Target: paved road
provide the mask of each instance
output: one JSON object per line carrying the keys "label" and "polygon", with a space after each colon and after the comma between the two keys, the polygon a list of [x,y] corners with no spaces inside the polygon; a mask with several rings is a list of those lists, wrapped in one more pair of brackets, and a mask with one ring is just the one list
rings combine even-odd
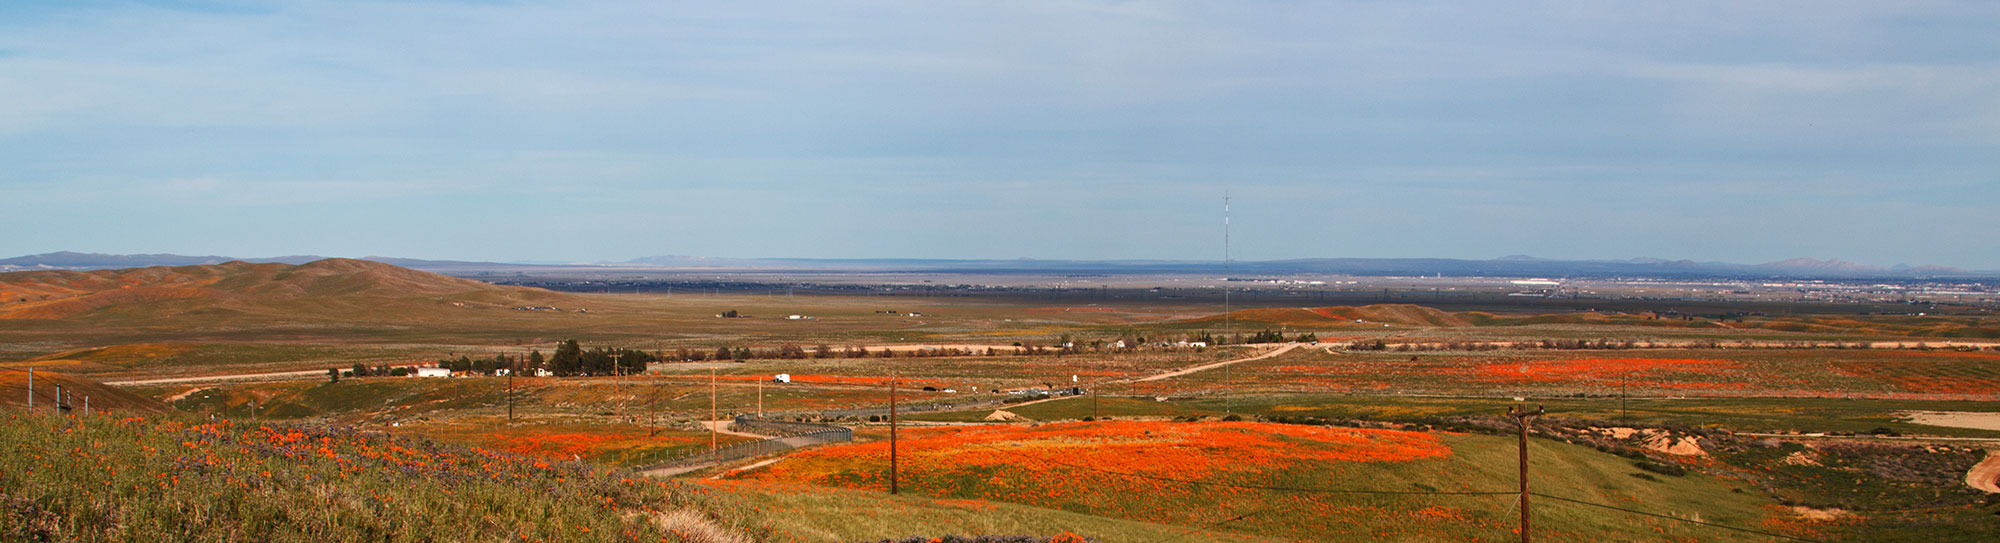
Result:
{"label": "paved road", "polygon": [[729,428],[734,421],[733,420],[707,421],[702,421],[700,424],[709,429],[721,434],[731,435],[761,440],[774,438],[774,436],[743,432],[738,431],[734,431]]}

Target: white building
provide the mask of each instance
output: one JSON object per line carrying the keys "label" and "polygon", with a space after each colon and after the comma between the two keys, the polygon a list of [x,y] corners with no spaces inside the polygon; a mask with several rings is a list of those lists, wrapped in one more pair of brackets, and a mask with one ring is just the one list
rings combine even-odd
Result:
{"label": "white building", "polygon": [[416,376],[421,377],[452,377],[452,372],[449,368],[433,367],[421,367],[416,369]]}

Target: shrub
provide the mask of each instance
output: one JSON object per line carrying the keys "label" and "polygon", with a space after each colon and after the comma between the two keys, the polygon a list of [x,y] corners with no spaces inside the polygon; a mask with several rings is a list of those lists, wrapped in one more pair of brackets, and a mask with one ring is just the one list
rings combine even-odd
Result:
{"label": "shrub", "polygon": [[1643,470],[1666,475],[1679,477],[1687,474],[1687,470],[1680,465],[1644,460],[1645,461],[1635,462],[1634,466]]}

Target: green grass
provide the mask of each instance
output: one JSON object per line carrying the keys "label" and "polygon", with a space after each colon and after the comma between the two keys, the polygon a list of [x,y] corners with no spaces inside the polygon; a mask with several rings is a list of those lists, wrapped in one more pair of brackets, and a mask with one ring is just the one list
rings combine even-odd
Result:
{"label": "green grass", "polygon": [[[671,530],[701,524],[729,527],[758,541],[779,540],[760,527],[756,513],[704,496],[704,491],[677,484],[600,471],[577,463],[546,462],[411,439],[370,436],[337,427],[204,424],[170,418],[149,420],[14,414],[0,428],[0,500],[9,512],[0,516],[0,541],[391,541],[701,541],[679,536]],[[706,522],[663,523],[657,520],[685,510]]]}
{"label": "green grass", "polygon": [[[1723,452],[1719,459],[1761,481],[1783,503],[1849,512],[1850,517],[1835,530],[1849,540],[1872,542],[1901,542],[1986,541],[2000,531],[2000,500],[1963,485],[1964,472],[1986,455],[1982,450],[1966,448],[1931,448],[1869,444],[1833,443],[1809,447],[1796,443],[1784,443],[1771,447],[1750,447]],[[1785,462],[1786,457],[1805,458],[1808,462]]]}
{"label": "green grass", "polygon": [[[1552,416],[1595,420],[1610,424],[1675,425],[1724,428],[1741,432],[1783,432],[1862,433],[1885,427],[1907,435],[2000,438],[1999,431],[1919,425],[1901,420],[1897,414],[1912,410],[2000,412],[2000,402],[1845,399],[1742,398],[1631,399],[1622,417],[1618,398],[1531,398],[1529,402],[1547,407]],[[1227,411],[1248,416],[1277,416],[1417,422],[1443,417],[1491,417],[1518,403],[1510,399],[1452,398],[1353,395],[1283,394],[1252,394],[1227,399],[1209,398],[1157,401],[1150,398],[1100,397],[1094,410],[1091,397],[1082,396],[1004,409],[1040,421],[1076,420],[1096,415],[1107,417],[1174,417],[1190,415],[1221,416]],[[973,411],[911,414],[908,419],[927,421],[977,421],[991,412],[985,409]]]}
{"label": "green grass", "polygon": [[891,495],[881,492],[797,485],[779,485],[729,481],[711,483],[716,490],[766,513],[770,527],[782,536],[804,542],[829,543],[874,541],[919,536],[992,534],[1001,535],[1024,534],[1046,536],[1069,532],[1107,542],[1277,542],[1281,539],[1107,517],[1000,502],[938,499],[915,494]]}

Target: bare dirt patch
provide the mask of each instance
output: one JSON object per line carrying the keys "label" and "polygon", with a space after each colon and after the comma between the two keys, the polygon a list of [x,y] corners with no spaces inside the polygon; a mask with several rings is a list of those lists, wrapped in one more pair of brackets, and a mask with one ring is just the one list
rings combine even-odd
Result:
{"label": "bare dirt patch", "polygon": [[1912,411],[1902,414],[1909,422],[1924,425],[2000,431],[2000,412],[1958,412],[1936,411]]}
{"label": "bare dirt patch", "polygon": [[1804,506],[1792,506],[1791,511],[1806,520],[1823,522],[1838,520],[1847,514],[1847,511],[1837,508],[1818,509]]}
{"label": "bare dirt patch", "polygon": [[2000,493],[2000,454],[1989,451],[1988,456],[1969,470],[1966,475],[1966,484],[1970,487],[1990,493]]}

